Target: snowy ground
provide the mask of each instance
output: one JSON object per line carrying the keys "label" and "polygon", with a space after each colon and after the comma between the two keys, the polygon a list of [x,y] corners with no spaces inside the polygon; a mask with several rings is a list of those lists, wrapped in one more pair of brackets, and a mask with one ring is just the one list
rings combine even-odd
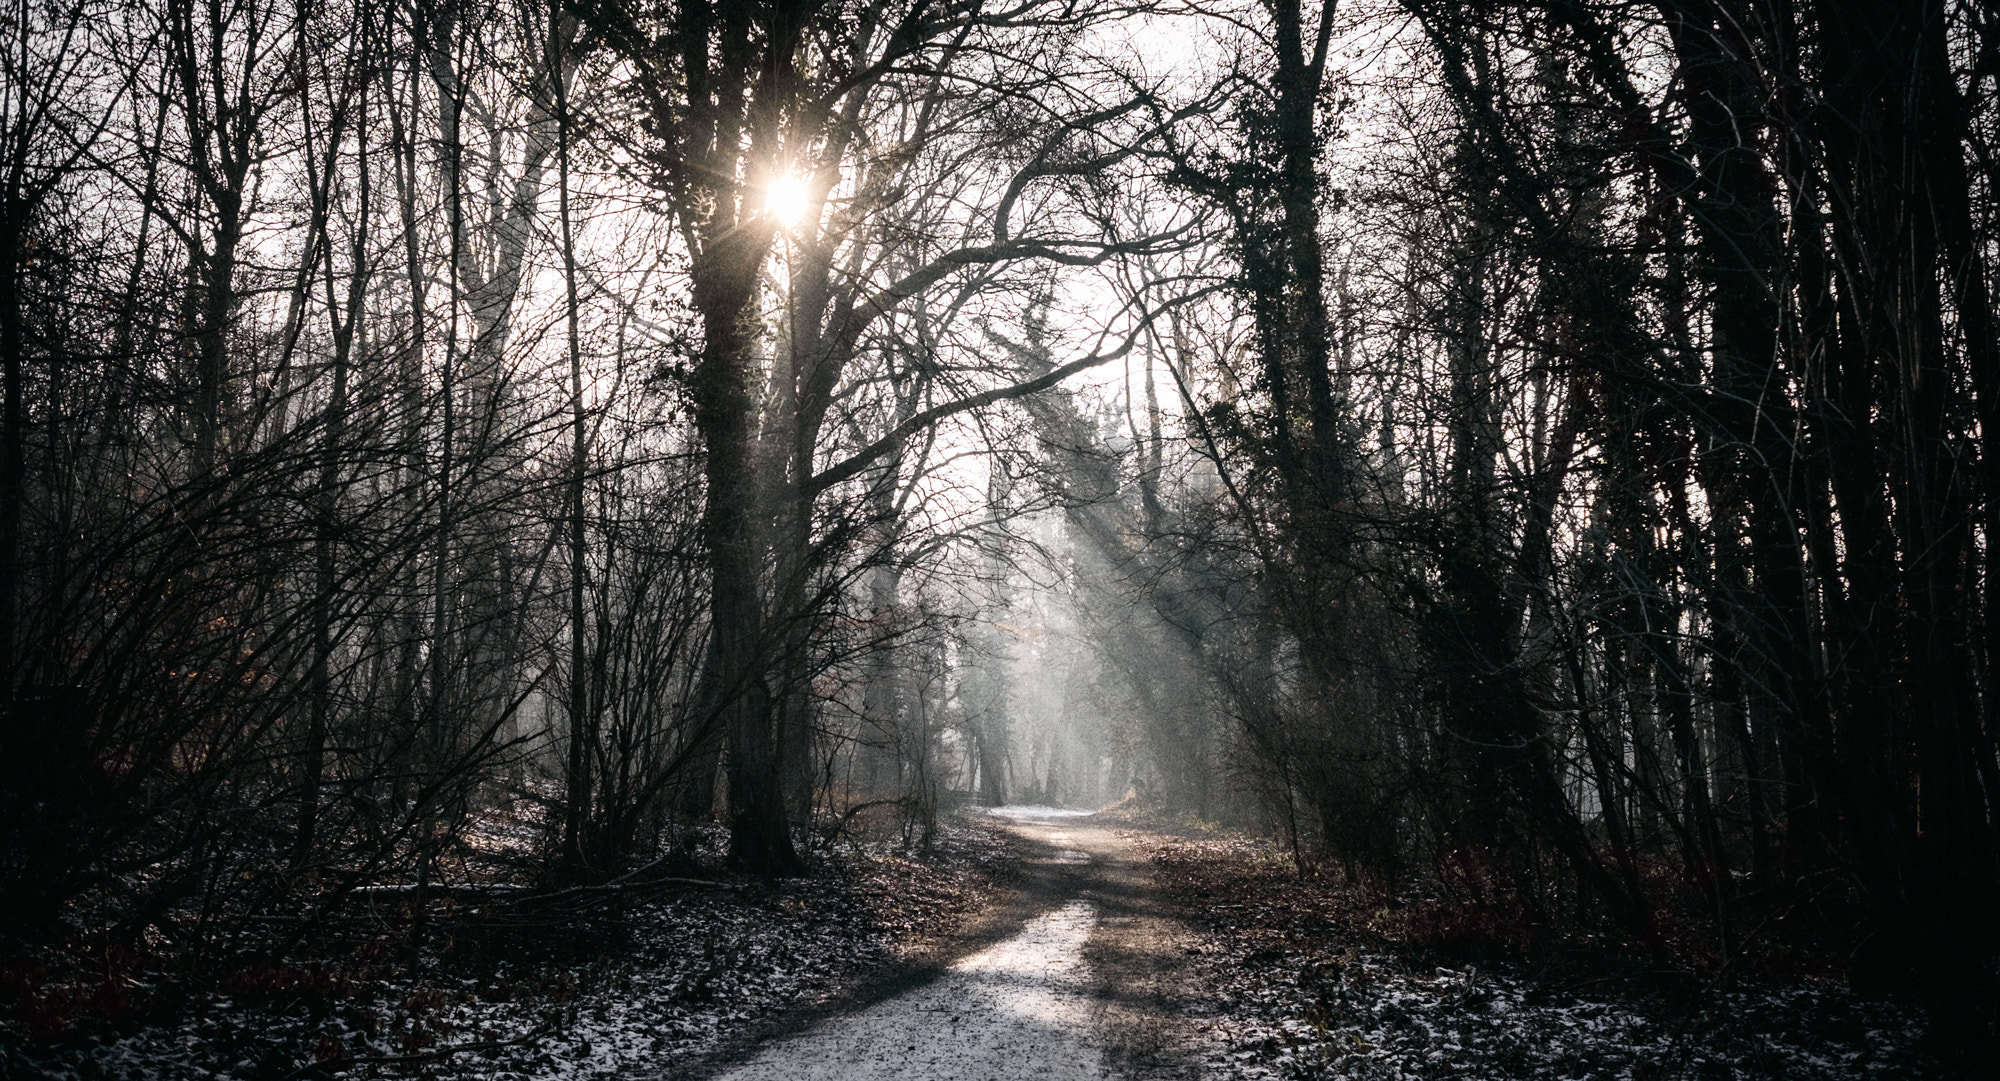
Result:
{"label": "snowy ground", "polygon": [[[425,1078],[441,1081],[668,1077],[742,1062],[729,1081],[898,1078],[1081,1081],[1157,1068],[1146,1077],[1237,1079],[1609,1079],[1640,1081],[1777,1078],[1830,1081],[1941,1076],[1919,1050],[1922,1020],[1912,1008],[1854,997],[1833,981],[1792,979],[1705,990],[1683,974],[1671,995],[1632,977],[1531,969],[1519,959],[1445,962],[1361,927],[1372,919],[1329,891],[1300,885],[1267,845],[1113,831],[1049,808],[1012,808],[944,828],[938,856],[922,861],[881,848],[823,864],[814,876],[777,885],[730,881],[544,929],[507,935],[470,918],[449,925],[414,966],[363,941],[345,966],[245,969],[191,994],[138,972],[132,988],[136,1019],[29,1039],[18,1020],[0,1021],[0,1077],[130,1081]],[[1015,897],[988,944],[927,985],[748,1053],[744,1040],[772,1021],[843,998],[999,892]],[[1004,823],[1033,841],[1029,851],[1006,838]]]}
{"label": "snowy ground", "polygon": [[1079,899],[1030,922],[1018,935],[955,964],[943,978],[859,1013],[832,1021],[798,1038],[768,1047],[750,1063],[724,1076],[723,1081],[889,1081],[913,1077],[934,1081],[1096,1081],[1109,1075],[1100,1050],[1092,1038],[1091,999],[1081,952],[1095,921],[1095,906]]}
{"label": "snowy ground", "polygon": [[1731,1081],[1772,1078],[1818,1081],[1939,1076],[1936,1066],[1919,1052],[1922,1016],[1907,1006],[1857,998],[1833,980],[1800,980],[1746,985],[1725,993],[1690,987],[1673,996],[1644,995],[1642,981],[1538,978],[1519,962],[1445,966],[1419,964],[1384,943],[1369,944],[1268,873],[1269,853],[1249,843],[1172,840],[1150,837],[1159,876],[1201,917],[1188,975],[1202,990],[1206,1072],[1215,1079],[1438,1079],[1591,1078],[1624,1081]]}
{"label": "snowy ground", "polygon": [[548,932],[496,939],[470,919],[415,966],[374,964],[372,978],[347,982],[310,978],[234,980],[174,1003],[157,994],[151,1023],[76,1028],[52,1039],[24,1040],[16,1029],[0,1033],[0,1078],[155,1081],[396,1078],[565,1079],[674,1075],[676,1064],[694,1062],[773,1015],[823,1002],[897,961],[906,945],[946,926],[979,900],[991,875],[1008,873],[1011,851],[999,830],[970,823],[942,826],[937,855],[922,861],[881,848],[824,865],[810,877],[768,887],[745,881],[658,899]]}
{"label": "snowy ground", "polygon": [[[1718,994],[1691,1016],[1668,1018],[1618,998],[1556,993],[1536,982],[1468,969],[1411,973],[1384,956],[1364,956],[1336,975],[1276,981],[1220,997],[1211,1028],[1210,1072],[1216,1077],[1365,1079],[1466,1078],[1796,1079],[1911,1078],[1930,1075],[1915,1049],[1922,1028],[1910,1013],[1883,1004],[1859,1002],[1835,988],[1798,987]],[[1208,978],[1227,986],[1232,974],[1216,972]]]}
{"label": "snowy ground", "polygon": [[1004,820],[1021,821],[1043,821],[1070,818],[1078,818],[1090,816],[1093,812],[1084,810],[1058,808],[1040,805],[1007,805],[985,809],[985,813]]}

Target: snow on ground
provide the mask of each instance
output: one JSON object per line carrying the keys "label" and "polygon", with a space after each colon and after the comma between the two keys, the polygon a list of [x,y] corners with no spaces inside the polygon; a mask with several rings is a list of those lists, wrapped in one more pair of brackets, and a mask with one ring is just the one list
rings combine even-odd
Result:
{"label": "snow on ground", "polygon": [[914,1077],[931,1081],[1095,1081],[1108,1075],[1101,1050],[1092,1040],[1091,1008],[1081,951],[1095,923],[1095,909],[1088,901],[1074,901],[1033,920],[1012,938],[957,963],[940,979],[859,1013],[830,1021],[799,1037],[767,1047],[751,1063],[724,1076],[723,1081],[889,1081]]}
{"label": "snow on ground", "polygon": [[1086,810],[1066,809],[1040,805],[1005,805],[985,809],[985,813],[996,817],[1019,820],[1045,820],[1089,816],[1095,812]]}
{"label": "snow on ground", "polygon": [[1212,966],[1204,979],[1224,988],[1208,1026],[1208,1069],[1215,1078],[1349,1079],[1464,1078],[1800,1079],[1912,1078],[1928,1074],[1914,1049],[1923,1032],[1916,1017],[1886,1004],[1860,1002],[1833,988],[1805,987],[1716,994],[1692,1016],[1667,1019],[1618,998],[1561,992],[1524,979],[1482,973],[1476,968],[1410,973],[1385,956],[1360,956],[1349,969],[1316,979],[1283,976],[1268,983],[1241,980],[1227,961]]}
{"label": "snow on ground", "polygon": [[1907,1006],[1858,998],[1830,980],[1796,980],[1669,996],[1638,993],[1644,981],[1536,978],[1517,962],[1443,966],[1418,964],[1384,944],[1372,944],[1296,895],[1307,892],[1252,869],[1272,854],[1245,843],[1154,839],[1154,860],[1163,880],[1202,915],[1188,970],[1206,1007],[1199,1020],[1205,1069],[1213,1079],[1399,1081],[1422,1079],[1588,1078],[1639,1081],[1732,1081],[1771,1078],[1823,1081],[1937,1077],[1937,1067],[1917,1049],[1923,1033],[1922,1015]]}
{"label": "snow on ground", "polygon": [[[1013,854],[995,830],[986,826],[945,824],[934,856],[921,861],[881,847],[823,864],[809,877],[768,886],[742,881],[636,904],[625,911],[475,948],[448,937],[415,965],[379,964],[376,977],[347,986],[285,986],[249,980],[254,993],[228,993],[231,984],[151,1009],[171,1016],[123,1030],[70,1031],[59,1038],[0,1048],[0,1077],[124,1081],[261,1081],[278,1078],[348,1079],[414,1077],[500,1081],[672,1075],[674,1064],[703,1056],[777,1011],[814,1006],[895,960],[918,935],[943,929],[982,893],[982,876],[1005,872]],[[449,935],[474,933],[471,920]]]}

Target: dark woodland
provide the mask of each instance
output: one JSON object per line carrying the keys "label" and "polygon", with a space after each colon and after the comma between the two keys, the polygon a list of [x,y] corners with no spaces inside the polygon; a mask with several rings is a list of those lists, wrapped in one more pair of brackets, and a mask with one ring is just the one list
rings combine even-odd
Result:
{"label": "dark woodland", "polygon": [[[886,850],[925,860],[981,805],[1120,806],[1150,829],[1226,831],[1282,857],[1289,888],[1430,913],[1424,956],[1625,966],[1690,993],[1802,978],[1920,1011],[1926,1063],[1977,1073],[2000,1018],[2000,446],[2000,173],[2000,12],[1971,0],[498,0],[10,0],[0,20],[0,1034],[0,1074],[95,1032],[126,1031],[256,970],[331,979],[369,921],[390,920],[367,971],[418,970],[448,941],[572,933],[613,904],[721,883],[746,898]],[[357,1050],[308,1048],[240,1076],[322,1076]]]}

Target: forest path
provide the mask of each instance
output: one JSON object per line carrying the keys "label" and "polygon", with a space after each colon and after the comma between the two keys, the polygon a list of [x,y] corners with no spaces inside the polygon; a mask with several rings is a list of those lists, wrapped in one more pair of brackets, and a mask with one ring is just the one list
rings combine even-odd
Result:
{"label": "forest path", "polygon": [[1151,888],[1144,859],[1108,829],[1083,816],[1041,808],[1000,808],[994,816],[1031,846],[1019,892],[990,911],[983,925],[960,940],[965,952],[924,982],[851,1013],[828,1018],[788,1039],[764,1045],[739,1066],[720,1075],[723,1081],[868,1081],[915,1077],[940,1081],[1179,1081],[1196,1076],[1177,1046],[1181,1023],[1179,966],[1186,934]]}

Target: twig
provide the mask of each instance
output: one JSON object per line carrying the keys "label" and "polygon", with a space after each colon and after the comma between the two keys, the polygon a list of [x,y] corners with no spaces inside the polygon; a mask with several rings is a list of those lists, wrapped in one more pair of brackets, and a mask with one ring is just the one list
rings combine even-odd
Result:
{"label": "twig", "polygon": [[535,907],[575,898],[599,897],[675,885],[719,889],[735,889],[737,884],[719,881],[669,876],[653,877],[634,882],[638,877],[674,858],[669,855],[602,884],[571,887],[550,893],[525,896],[505,903],[508,907],[520,908]]}

